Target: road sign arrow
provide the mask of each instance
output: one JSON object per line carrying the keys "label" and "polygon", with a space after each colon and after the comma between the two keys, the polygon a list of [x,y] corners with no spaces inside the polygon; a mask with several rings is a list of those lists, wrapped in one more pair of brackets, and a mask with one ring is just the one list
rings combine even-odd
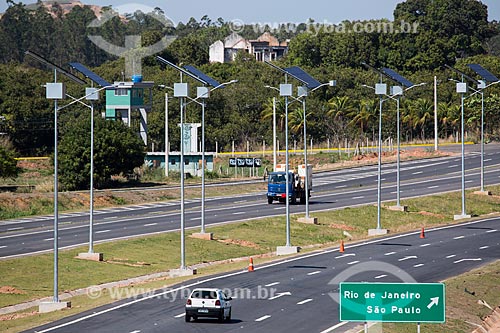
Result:
{"label": "road sign arrow", "polygon": [[268,299],[271,300],[277,299],[284,296],[291,296],[291,292],[286,292],[282,293],[278,293],[274,296]]}
{"label": "road sign arrow", "polygon": [[439,304],[439,297],[433,297],[435,298],[431,298],[431,303],[426,307],[429,309],[430,309],[434,306],[438,306]]}

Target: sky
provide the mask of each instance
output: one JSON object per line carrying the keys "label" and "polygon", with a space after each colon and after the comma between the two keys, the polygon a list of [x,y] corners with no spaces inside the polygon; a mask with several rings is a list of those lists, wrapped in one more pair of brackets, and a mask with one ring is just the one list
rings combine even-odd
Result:
{"label": "sky", "polygon": [[[162,9],[168,17],[176,24],[180,22],[187,22],[191,16],[198,20],[206,14],[214,21],[221,16],[226,21],[242,22],[246,24],[263,23],[304,23],[311,17],[317,22],[339,23],[344,20],[358,20],[388,18],[392,20],[395,6],[403,0],[313,0],[309,2],[305,0],[254,0],[246,1],[224,0],[215,0],[211,1],[201,0],[112,0],[99,1],[95,0],[80,0],[86,4],[111,5],[116,8],[120,6],[133,8],[132,4],[138,4],[152,8],[158,7]],[[489,19],[500,21],[500,0],[482,0],[489,8]],[[4,12],[7,7],[6,0],[0,0],[0,12]],[[27,0],[13,0],[17,2],[30,3],[37,1]]]}

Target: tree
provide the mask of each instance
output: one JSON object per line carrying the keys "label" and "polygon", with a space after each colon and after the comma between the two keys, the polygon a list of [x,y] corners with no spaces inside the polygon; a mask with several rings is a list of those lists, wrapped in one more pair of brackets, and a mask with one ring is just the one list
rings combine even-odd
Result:
{"label": "tree", "polygon": [[394,12],[395,22],[403,23],[412,25],[417,23],[417,33],[406,34],[393,43],[392,50],[407,50],[404,46],[413,45],[413,55],[407,53],[405,61],[405,68],[413,70],[432,69],[440,66],[445,63],[453,64],[456,59],[483,53],[484,51],[482,43],[495,34],[495,29],[488,21],[488,13],[487,6],[476,0],[408,0],[397,5]]}
{"label": "tree", "polygon": [[17,162],[15,158],[15,154],[14,147],[8,139],[0,137],[0,178],[16,178],[20,172],[20,168],[17,167]]}
{"label": "tree", "polygon": [[348,116],[354,109],[353,103],[349,96],[335,96],[329,100],[328,105],[331,109],[327,112],[327,116],[334,120],[328,122],[329,127],[336,130],[337,140],[343,139],[347,138],[347,134],[348,130],[347,126],[348,120]]}
{"label": "tree", "polygon": [[[95,142],[94,171],[95,187],[99,188],[110,182],[111,175],[127,174],[132,173],[134,168],[139,167],[144,164],[144,147],[142,141],[129,127],[118,121],[107,121],[96,115],[94,137]],[[81,190],[89,188],[90,163],[90,120],[87,112],[66,124],[64,134],[60,143],[59,161],[60,165],[60,182],[66,190]]]}

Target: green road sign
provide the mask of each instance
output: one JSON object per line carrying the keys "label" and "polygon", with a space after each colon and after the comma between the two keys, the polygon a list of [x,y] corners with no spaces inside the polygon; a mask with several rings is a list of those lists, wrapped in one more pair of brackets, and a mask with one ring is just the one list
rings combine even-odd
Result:
{"label": "green road sign", "polygon": [[340,283],[339,297],[340,301],[340,321],[365,322],[401,322],[424,323],[445,323],[445,285],[441,283],[362,283],[349,283]]}

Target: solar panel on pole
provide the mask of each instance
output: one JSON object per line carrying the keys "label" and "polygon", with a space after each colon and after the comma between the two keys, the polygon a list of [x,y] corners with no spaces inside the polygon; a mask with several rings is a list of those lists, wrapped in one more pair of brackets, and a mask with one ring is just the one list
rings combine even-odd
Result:
{"label": "solar panel on pole", "polygon": [[393,80],[406,87],[409,88],[415,85],[410,81],[405,78],[393,70],[388,68],[381,68],[382,73],[384,74]]}
{"label": "solar panel on pole", "polygon": [[478,64],[469,64],[468,67],[470,68],[480,76],[487,82],[496,82],[500,81],[495,75],[491,73],[480,65]]}
{"label": "solar panel on pole", "polygon": [[293,67],[285,68],[285,71],[289,74],[297,78],[301,81],[306,84],[309,89],[314,89],[320,86],[322,84],[321,83],[299,67],[295,66]]}
{"label": "solar panel on pole", "polygon": [[209,85],[215,88],[221,86],[221,84],[217,81],[199,70],[193,66],[189,65],[185,65],[187,66],[184,66],[184,69],[194,75],[200,79],[204,81]]}
{"label": "solar panel on pole", "polygon": [[85,82],[72,74],[51,62],[39,55],[33,52],[28,50],[29,51],[25,51],[25,54],[52,68],[53,69],[62,74],[73,81],[81,85],[85,85]]}
{"label": "solar panel on pole", "polygon": [[69,65],[74,69],[82,74],[86,77],[100,86],[103,87],[111,86],[111,84],[95,73],[90,70],[80,63],[76,62],[69,63]]}
{"label": "solar panel on pole", "polygon": [[209,84],[208,83],[197,76],[186,70],[178,66],[159,56],[156,56],[156,59],[160,62],[169,66],[177,70],[182,74],[184,74],[192,78],[205,85]]}
{"label": "solar panel on pole", "polygon": [[445,67],[455,72],[464,78],[465,78],[472,82],[476,83],[480,83],[479,81],[473,78],[461,71],[457,69],[446,64],[445,63]]}

